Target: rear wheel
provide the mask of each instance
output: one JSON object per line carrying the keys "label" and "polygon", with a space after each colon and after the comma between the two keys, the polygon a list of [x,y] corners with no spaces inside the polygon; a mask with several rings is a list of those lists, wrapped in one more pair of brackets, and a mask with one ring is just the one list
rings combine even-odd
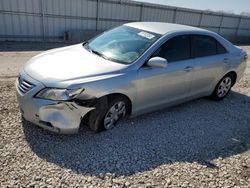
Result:
{"label": "rear wheel", "polygon": [[99,132],[105,130],[109,130],[115,127],[119,120],[126,116],[128,109],[128,103],[127,99],[121,96],[119,96],[114,98],[109,101],[107,107],[102,109],[96,109],[91,112],[89,116],[89,120],[88,124],[90,128],[91,129],[96,132]]}
{"label": "rear wheel", "polygon": [[227,96],[230,91],[232,86],[233,86],[234,80],[234,78],[232,74],[228,74],[226,75],[220,80],[216,86],[216,87],[212,95],[211,96],[212,99],[217,100],[221,100]]}

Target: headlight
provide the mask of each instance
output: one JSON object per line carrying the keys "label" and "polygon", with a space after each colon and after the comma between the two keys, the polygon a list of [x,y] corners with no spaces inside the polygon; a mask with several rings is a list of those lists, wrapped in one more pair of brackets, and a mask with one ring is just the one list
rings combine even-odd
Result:
{"label": "headlight", "polygon": [[60,100],[64,101],[73,99],[77,97],[80,93],[84,91],[84,89],[62,89],[50,88],[46,88],[37,93],[35,97],[38,98],[48,99],[53,100]]}

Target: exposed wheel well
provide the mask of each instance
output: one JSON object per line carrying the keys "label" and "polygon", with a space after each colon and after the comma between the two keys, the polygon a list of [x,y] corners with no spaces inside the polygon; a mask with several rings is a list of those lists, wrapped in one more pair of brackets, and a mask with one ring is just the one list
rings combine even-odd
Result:
{"label": "exposed wheel well", "polygon": [[106,95],[108,98],[108,103],[109,103],[115,98],[119,96],[120,96],[126,99],[128,103],[128,107],[127,114],[130,115],[132,111],[132,103],[130,99],[126,95],[119,93],[115,93]]}
{"label": "exposed wheel well", "polygon": [[[114,94],[110,94],[100,97],[102,98],[100,98],[96,100],[104,99],[104,101],[108,100],[107,101],[109,104],[112,100],[113,99],[117,97],[121,97],[120,96],[127,100],[128,105],[127,114],[128,115],[130,115],[132,111],[132,103],[128,96],[125,95],[120,93],[112,93]],[[81,123],[86,124],[87,124],[90,114],[94,109],[90,111],[83,117],[83,118],[81,122]]]}

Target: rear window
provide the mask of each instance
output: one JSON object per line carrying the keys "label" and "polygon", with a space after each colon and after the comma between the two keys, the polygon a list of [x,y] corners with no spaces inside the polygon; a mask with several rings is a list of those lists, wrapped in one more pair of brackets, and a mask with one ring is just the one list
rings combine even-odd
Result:
{"label": "rear window", "polygon": [[207,56],[216,55],[217,51],[217,48],[216,41],[212,38],[208,36],[204,36],[200,35],[201,36],[192,36],[192,53],[194,57],[202,57]]}
{"label": "rear window", "polygon": [[222,54],[227,53],[227,51],[218,41],[217,43],[217,54]]}
{"label": "rear window", "polygon": [[195,35],[191,37],[192,51],[192,56],[195,57],[201,57],[214,55],[218,54],[222,54],[227,53],[227,51],[217,40],[212,37],[203,35]]}

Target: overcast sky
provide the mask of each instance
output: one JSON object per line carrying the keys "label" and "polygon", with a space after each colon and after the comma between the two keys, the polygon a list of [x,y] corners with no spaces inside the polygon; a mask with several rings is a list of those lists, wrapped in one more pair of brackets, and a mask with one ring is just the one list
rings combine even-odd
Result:
{"label": "overcast sky", "polygon": [[182,7],[188,8],[197,9],[203,10],[208,9],[215,11],[223,10],[224,11],[232,11],[236,14],[240,14],[243,10],[244,11],[250,12],[250,0],[135,0],[144,2],[161,4],[173,6]]}

